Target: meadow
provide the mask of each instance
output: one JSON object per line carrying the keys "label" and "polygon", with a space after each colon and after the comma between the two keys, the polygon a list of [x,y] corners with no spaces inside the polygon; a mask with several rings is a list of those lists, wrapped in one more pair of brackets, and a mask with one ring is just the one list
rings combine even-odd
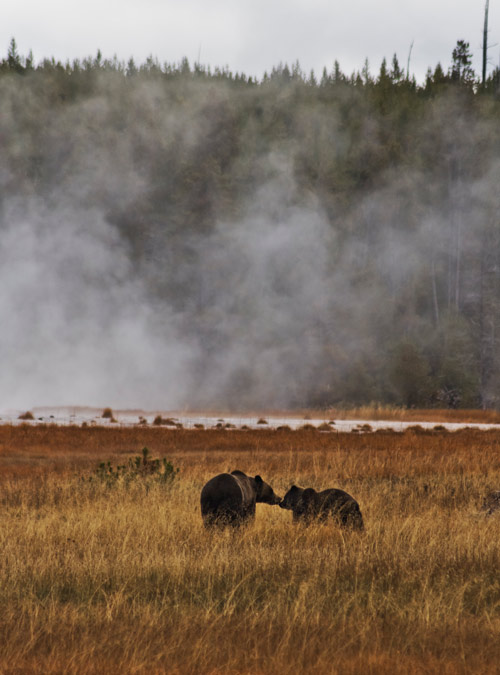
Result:
{"label": "meadow", "polygon": [[[500,514],[488,516],[481,510],[484,495],[500,488],[500,432],[467,429],[452,433],[441,430],[347,434],[309,430],[191,430],[141,426],[127,428],[35,426],[0,425],[0,673],[199,673],[203,674],[340,673],[498,673],[500,654]],[[282,496],[292,483],[318,488],[339,487],[353,495],[361,506],[367,530],[362,534],[340,530],[333,524],[308,527],[292,524],[291,514],[277,507],[258,505],[255,523],[238,531],[205,532],[198,507],[201,488],[212,475],[238,468],[252,475],[259,473]],[[180,472],[164,482],[155,475],[113,476],[95,470],[102,461],[116,467],[139,455],[146,446],[152,457],[167,458]]]}

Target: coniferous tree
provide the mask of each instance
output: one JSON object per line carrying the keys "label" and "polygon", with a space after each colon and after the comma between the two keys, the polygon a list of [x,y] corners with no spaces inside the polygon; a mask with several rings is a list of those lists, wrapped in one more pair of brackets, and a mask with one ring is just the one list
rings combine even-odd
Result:
{"label": "coniferous tree", "polygon": [[470,50],[469,43],[462,40],[458,40],[452,54],[452,64],[450,70],[450,75],[452,82],[465,85],[472,85],[475,78],[475,74],[472,68],[472,57]]}
{"label": "coniferous tree", "polygon": [[24,71],[22,60],[18,52],[16,42],[14,38],[12,38],[9,46],[7,58],[7,65],[9,70],[13,72],[19,73],[23,73]]}
{"label": "coniferous tree", "polygon": [[393,55],[391,72],[390,74],[392,79],[396,84],[400,82],[404,79],[404,71],[400,68],[396,53]]}

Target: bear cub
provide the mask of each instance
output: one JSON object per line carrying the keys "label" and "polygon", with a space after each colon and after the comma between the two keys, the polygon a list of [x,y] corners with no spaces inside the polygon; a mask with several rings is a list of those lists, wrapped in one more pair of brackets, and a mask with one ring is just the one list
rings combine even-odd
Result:
{"label": "bear cub", "polygon": [[312,488],[301,488],[293,485],[278,506],[293,511],[293,521],[309,524],[314,521],[324,521],[329,517],[336,519],[343,526],[363,531],[364,525],[360,507],[354,498],[344,491],[339,489],[328,489],[318,492]]}

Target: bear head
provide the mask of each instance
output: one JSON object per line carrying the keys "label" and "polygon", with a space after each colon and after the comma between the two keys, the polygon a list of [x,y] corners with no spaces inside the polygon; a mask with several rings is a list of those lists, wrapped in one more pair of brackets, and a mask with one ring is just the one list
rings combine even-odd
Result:
{"label": "bear head", "polygon": [[281,498],[276,495],[270,485],[263,481],[260,475],[256,475],[254,479],[256,488],[256,501],[272,505],[276,505],[281,503]]}
{"label": "bear head", "polygon": [[292,485],[291,487],[279,504],[281,508],[289,510],[295,510],[299,504],[301,499],[302,494],[304,490],[302,488]]}

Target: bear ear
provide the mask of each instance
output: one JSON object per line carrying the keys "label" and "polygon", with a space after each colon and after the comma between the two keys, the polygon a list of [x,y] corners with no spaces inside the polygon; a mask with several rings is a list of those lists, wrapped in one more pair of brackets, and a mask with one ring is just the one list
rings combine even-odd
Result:
{"label": "bear ear", "polygon": [[294,492],[298,490],[298,487],[296,485],[292,485],[290,489],[290,491],[294,491]]}
{"label": "bear ear", "polygon": [[258,484],[263,483],[263,480],[260,475],[256,475],[254,479]]}

